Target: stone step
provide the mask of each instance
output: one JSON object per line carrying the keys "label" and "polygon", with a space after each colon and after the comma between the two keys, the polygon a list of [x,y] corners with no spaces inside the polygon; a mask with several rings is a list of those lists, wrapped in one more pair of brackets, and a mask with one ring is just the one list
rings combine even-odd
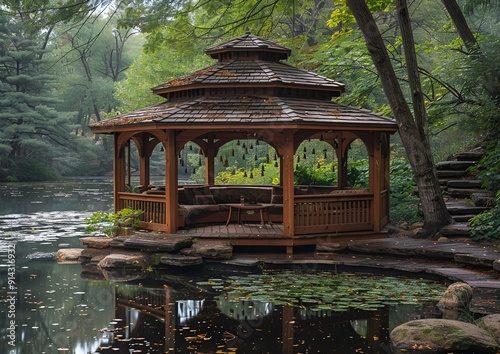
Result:
{"label": "stone step", "polygon": [[444,178],[451,178],[456,179],[454,178],[459,178],[463,177],[467,175],[467,171],[463,170],[437,170],[437,175],[439,179]]}
{"label": "stone step", "polygon": [[491,208],[480,206],[476,206],[469,204],[465,202],[453,201],[447,201],[446,206],[451,215],[475,215],[483,212],[490,209]]}
{"label": "stone step", "polygon": [[476,188],[480,189],[482,187],[483,181],[474,179],[475,180],[462,179],[458,179],[460,180],[447,180],[446,184],[448,187],[455,188],[468,188],[468,189],[472,188]]}
{"label": "stone step", "polygon": [[472,166],[476,165],[476,161],[444,161],[436,163],[436,169],[439,170],[465,170]]}
{"label": "stone step", "polygon": [[465,214],[463,215],[452,215],[453,220],[457,221],[455,222],[467,223],[469,223],[467,222],[477,214]]}
{"label": "stone step", "polygon": [[481,151],[468,151],[470,152],[466,152],[458,153],[452,156],[452,158],[458,161],[479,161],[483,156],[483,152]]}
{"label": "stone step", "polygon": [[448,187],[447,190],[450,196],[456,198],[469,198],[472,194],[476,193],[480,193],[484,190],[473,188],[475,189],[459,188],[452,188]]}
{"label": "stone step", "polygon": [[466,237],[470,236],[470,230],[471,230],[470,226],[466,223],[455,223],[446,226],[441,229],[440,232],[443,236],[449,237],[456,236],[466,236]]}

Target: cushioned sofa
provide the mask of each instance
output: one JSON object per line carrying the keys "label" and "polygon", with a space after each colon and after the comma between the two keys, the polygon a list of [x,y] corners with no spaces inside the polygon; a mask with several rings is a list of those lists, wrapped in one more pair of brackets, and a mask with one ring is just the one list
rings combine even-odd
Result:
{"label": "cushioned sofa", "polygon": [[[250,203],[269,204],[268,212],[269,218],[272,222],[282,222],[283,216],[282,193],[281,194],[281,200],[273,195],[273,190],[277,193],[276,187],[268,186],[186,186],[179,188],[178,192],[179,206],[179,213],[181,217],[180,225],[188,226],[194,224],[223,223],[227,221],[229,210],[228,204],[240,203],[242,196],[246,202]],[[260,222],[260,215],[258,212],[247,212],[242,216],[242,220]]]}

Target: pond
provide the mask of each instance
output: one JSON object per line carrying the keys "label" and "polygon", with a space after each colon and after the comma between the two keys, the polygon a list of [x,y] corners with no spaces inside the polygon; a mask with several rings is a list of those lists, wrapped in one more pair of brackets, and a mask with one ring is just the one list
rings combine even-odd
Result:
{"label": "pond", "polygon": [[[112,182],[106,179],[74,180],[55,183],[0,184],[0,279],[2,304],[0,310],[0,353],[275,353],[390,353],[388,334],[392,328],[411,319],[436,316],[434,295],[442,292],[446,288],[439,284],[430,284],[418,279],[380,278],[372,284],[391,284],[397,286],[382,294],[373,285],[363,288],[373,275],[363,278],[361,274],[337,274],[324,270],[318,273],[281,271],[265,272],[261,274],[244,274],[213,268],[200,271],[152,271],[148,278],[133,282],[110,282],[99,278],[91,279],[83,276],[81,264],[56,264],[54,254],[60,248],[80,247],[79,238],[86,235],[84,219],[96,211],[109,210],[112,206]],[[349,294],[348,298],[335,298],[338,293]],[[417,296],[422,297],[419,304],[412,300]],[[329,289],[344,289],[335,293]]]}

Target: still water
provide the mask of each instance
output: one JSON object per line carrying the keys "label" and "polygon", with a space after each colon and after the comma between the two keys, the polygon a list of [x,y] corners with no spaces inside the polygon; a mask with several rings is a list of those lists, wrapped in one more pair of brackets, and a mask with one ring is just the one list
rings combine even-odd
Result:
{"label": "still water", "polygon": [[434,305],[418,306],[410,304],[393,305],[365,311],[361,309],[340,311],[274,302],[239,299],[225,293],[218,282],[233,276],[216,269],[184,273],[153,271],[148,279],[127,283],[112,282],[86,275],[79,264],[57,264],[54,259],[55,252],[61,248],[80,247],[79,237],[86,236],[84,219],[96,211],[110,210],[112,206],[112,184],[110,180],[98,179],[94,180],[74,180],[56,183],[0,184],[0,326],[0,353],[73,353],[77,354],[100,353],[295,353],[390,353],[387,334],[394,326],[412,319],[432,315]]}

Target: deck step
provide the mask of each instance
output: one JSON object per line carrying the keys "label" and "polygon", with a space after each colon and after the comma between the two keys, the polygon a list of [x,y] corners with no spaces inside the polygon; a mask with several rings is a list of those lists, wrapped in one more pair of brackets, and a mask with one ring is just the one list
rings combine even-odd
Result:
{"label": "deck step", "polygon": [[454,201],[447,201],[446,206],[451,215],[466,215],[470,214],[475,215],[481,213],[490,209],[490,208],[482,206],[475,206],[464,202]]}

